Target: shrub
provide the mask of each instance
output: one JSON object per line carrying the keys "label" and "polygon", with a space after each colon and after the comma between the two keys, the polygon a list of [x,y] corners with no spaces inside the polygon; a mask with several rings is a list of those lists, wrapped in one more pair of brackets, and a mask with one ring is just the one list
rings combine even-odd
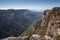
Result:
{"label": "shrub", "polygon": [[56,40],[60,40],[60,35],[58,35],[54,38],[56,38]]}
{"label": "shrub", "polygon": [[44,27],[39,27],[35,30],[35,34],[37,34],[43,36],[46,34],[46,28]]}

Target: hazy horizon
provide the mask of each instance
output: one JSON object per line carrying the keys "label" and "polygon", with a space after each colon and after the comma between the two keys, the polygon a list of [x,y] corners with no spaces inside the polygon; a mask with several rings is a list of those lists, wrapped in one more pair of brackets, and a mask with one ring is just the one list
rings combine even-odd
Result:
{"label": "hazy horizon", "polygon": [[60,0],[0,0],[0,9],[23,9],[36,10],[41,10],[50,9],[54,7],[60,7]]}

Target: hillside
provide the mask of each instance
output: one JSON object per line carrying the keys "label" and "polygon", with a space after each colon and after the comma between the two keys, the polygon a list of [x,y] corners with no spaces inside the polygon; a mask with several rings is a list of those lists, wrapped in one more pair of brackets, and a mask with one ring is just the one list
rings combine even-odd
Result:
{"label": "hillside", "polygon": [[39,19],[37,20],[36,21],[32,23],[33,24],[29,26],[27,30],[23,32],[20,36],[30,36],[35,33],[35,30],[37,32],[36,28],[37,30],[39,28],[41,23],[41,19]]}
{"label": "hillside", "polygon": [[7,9],[9,10],[0,10],[0,38],[4,38],[10,36],[18,36],[29,27],[30,24],[33,23],[33,22],[41,17],[42,13],[40,12],[31,11],[27,9],[16,10],[12,9]]}

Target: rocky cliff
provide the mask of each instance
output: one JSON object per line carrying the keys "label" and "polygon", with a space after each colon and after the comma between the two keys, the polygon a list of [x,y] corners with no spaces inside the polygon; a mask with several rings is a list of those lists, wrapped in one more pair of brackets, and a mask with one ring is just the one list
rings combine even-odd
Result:
{"label": "rocky cliff", "polygon": [[[31,27],[30,29],[28,28],[28,32],[25,33],[26,34],[28,34],[29,31],[29,34],[31,33],[32,30],[32,34],[29,36],[29,35],[25,35],[25,37],[21,37],[23,38],[19,37],[20,39],[18,40],[60,40],[60,7],[56,7],[50,10],[45,10],[43,15],[42,18],[41,23],[39,23],[39,21],[35,23],[32,27],[33,27],[34,31],[33,31]],[[19,38],[17,37],[15,40],[17,40]],[[9,38],[12,40],[14,39]],[[35,26],[34,27],[34,25],[35,25]],[[39,25],[39,26],[38,27],[38,25]],[[24,35],[24,32],[23,34]],[[30,30],[31,30],[31,31],[30,31]]]}
{"label": "rocky cliff", "polygon": [[[47,31],[46,29],[46,35],[50,36],[51,38],[51,40],[57,40],[56,36],[59,36],[60,38],[59,34],[60,36],[60,7],[56,7],[50,10],[46,10],[44,11],[44,15],[42,19],[42,23],[41,26],[46,27]],[[59,38],[59,40],[60,40],[60,39]]]}

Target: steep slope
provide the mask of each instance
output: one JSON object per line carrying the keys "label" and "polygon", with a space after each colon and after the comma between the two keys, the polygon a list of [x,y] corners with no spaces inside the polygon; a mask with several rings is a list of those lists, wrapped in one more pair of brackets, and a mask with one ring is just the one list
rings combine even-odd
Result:
{"label": "steep slope", "polygon": [[29,26],[27,30],[23,32],[20,36],[32,36],[30,35],[34,34],[35,30],[39,27],[40,27],[41,21],[41,19],[40,19],[36,20],[36,21],[32,23],[33,24]]}
{"label": "steep slope", "polygon": [[[7,10],[0,10],[0,38],[2,38],[10,36],[18,36],[19,35],[28,28],[31,23],[36,20],[40,18],[42,14],[41,12],[32,12],[26,9],[17,10],[11,9]],[[40,15],[40,16],[39,17],[39,15]]]}
{"label": "steep slope", "polygon": [[41,26],[46,27],[47,31],[46,29],[46,35],[50,36],[52,38],[49,40],[60,40],[60,7],[56,7],[50,10],[45,10],[44,13],[44,17],[43,15]]}
{"label": "steep slope", "polygon": [[34,34],[41,35],[39,36],[44,36],[46,33],[46,27],[41,27],[42,20],[40,19],[36,20],[36,21],[32,23],[33,24],[29,26],[27,30],[20,35],[21,36],[32,36]]}

